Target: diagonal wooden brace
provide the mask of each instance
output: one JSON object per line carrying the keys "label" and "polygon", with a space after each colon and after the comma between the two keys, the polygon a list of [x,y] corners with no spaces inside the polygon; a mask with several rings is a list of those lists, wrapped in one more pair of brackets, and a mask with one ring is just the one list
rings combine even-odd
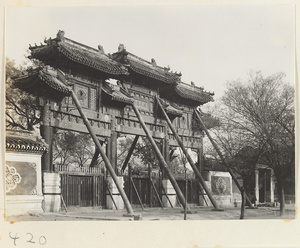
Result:
{"label": "diagonal wooden brace", "polygon": [[143,129],[151,144],[158,159],[160,163],[159,164],[162,170],[164,170],[170,181],[174,189],[175,190],[179,200],[183,207],[189,209],[189,208],[185,203],[185,198],[175,179],[171,173],[165,160],[158,147],[150,133],[139,111],[133,102],[132,106],[135,113]]}
{"label": "diagonal wooden brace", "polygon": [[217,204],[207,186],[201,174],[194,163],[187,151],[184,145],[171,122],[168,116],[162,106],[159,99],[156,97],[157,102],[170,128],[178,143],[187,159],[196,175],[202,187],[205,191],[214,207],[214,208],[219,210],[219,208]]}
{"label": "diagonal wooden brace", "polygon": [[[208,131],[198,112],[198,110],[195,110],[196,117],[197,117],[201,125],[207,136],[211,142],[214,148],[218,154],[223,164],[224,164],[231,176],[241,193],[242,194],[243,194],[243,190],[241,185],[239,183],[236,177],[227,163],[220,150],[215,142]],[[251,202],[248,196],[246,194],[246,199],[250,206],[251,206]]]}
{"label": "diagonal wooden brace", "polygon": [[128,215],[133,215],[133,210],[131,205],[127,197],[123,188],[119,183],[117,177],[113,168],[100,143],[91,126],[87,118],[83,112],[78,99],[76,95],[72,89],[71,94],[72,98],[84,122],[92,138],[104,161],[105,165],[111,176],[123,200],[128,213]]}
{"label": "diagonal wooden brace", "polygon": [[134,149],[137,143],[139,136],[140,135],[136,135],[129,150],[124,162],[121,169],[123,173],[124,171],[125,170],[130,159]]}

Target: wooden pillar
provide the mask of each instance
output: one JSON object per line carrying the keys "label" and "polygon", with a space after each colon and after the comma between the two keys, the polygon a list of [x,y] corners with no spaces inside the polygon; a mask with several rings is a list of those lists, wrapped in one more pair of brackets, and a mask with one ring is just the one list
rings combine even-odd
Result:
{"label": "wooden pillar", "polygon": [[42,171],[45,172],[51,172],[55,169],[53,169],[52,152],[53,129],[50,125],[50,103],[47,101],[44,106],[42,110],[42,115],[41,119],[42,119],[40,130],[40,131],[42,137],[48,145],[48,149],[47,153],[44,153],[42,157]]}
{"label": "wooden pillar", "polygon": [[274,202],[274,183],[275,185],[274,181],[275,177],[274,174],[274,170],[272,169],[270,169],[270,175],[271,173],[270,178],[270,200],[273,204]]}
{"label": "wooden pillar", "polygon": [[111,133],[109,149],[110,151],[110,156],[109,158],[112,165],[116,174],[118,174],[117,171],[117,133],[116,131],[112,131]]}
{"label": "wooden pillar", "polygon": [[117,175],[117,139],[118,135],[116,131],[116,121],[114,116],[112,116],[111,119],[111,135],[109,139],[108,138],[107,149],[107,155],[113,168]]}
{"label": "wooden pillar", "polygon": [[267,169],[265,169],[264,172],[264,203],[268,202],[267,201]]}
{"label": "wooden pillar", "polygon": [[256,200],[255,204],[257,205],[259,202],[259,170],[257,169],[255,169],[255,194]]}

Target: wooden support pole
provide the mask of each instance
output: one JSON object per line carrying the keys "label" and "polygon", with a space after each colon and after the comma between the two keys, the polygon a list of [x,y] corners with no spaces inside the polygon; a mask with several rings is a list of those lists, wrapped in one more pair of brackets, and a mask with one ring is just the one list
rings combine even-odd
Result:
{"label": "wooden support pole", "polygon": [[[211,142],[214,148],[218,154],[220,158],[223,163],[227,168],[227,169],[235,183],[241,193],[242,195],[243,193],[243,192],[242,188],[234,174],[231,169],[226,162],[225,159],[222,154],[217,145],[213,139],[208,131],[208,130],[205,125],[197,110],[195,110],[196,117],[197,117],[201,125],[207,136]],[[246,200],[249,204],[249,206],[251,206],[251,202],[248,196],[246,195],[245,194]]]}
{"label": "wooden support pole", "polygon": [[[91,166],[92,168],[96,166],[96,163],[100,153],[98,149],[96,147],[95,152],[93,156],[92,160],[90,164],[90,168]],[[98,141],[100,142],[101,146],[103,145],[104,141],[100,141],[102,140]]]}
{"label": "wooden support pole", "polygon": [[147,184],[148,190],[147,195],[148,193],[148,203],[151,209],[152,205],[153,193],[151,185],[152,178],[151,180],[152,172],[152,167],[149,163],[148,168],[148,179],[150,180],[147,180]]}
{"label": "wooden support pole", "polygon": [[131,183],[132,173],[132,169],[131,164],[128,164],[128,189],[129,199],[132,204],[132,190]]}
{"label": "wooden support pole", "polygon": [[139,138],[139,135],[136,135],[129,150],[127,155],[125,159],[121,169],[122,171],[123,172],[124,172],[131,157],[135,147]]}
{"label": "wooden support pole", "polygon": [[171,130],[178,143],[187,159],[193,170],[195,174],[199,180],[202,186],[209,198],[215,209],[219,209],[218,205],[217,204],[207,186],[201,174],[194,163],[192,159],[188,153],[184,145],[176,131],[169,118],[162,106],[159,99],[157,98],[156,98],[158,105],[160,108]]}
{"label": "wooden support pole", "polygon": [[135,105],[136,104],[132,104],[133,109],[144,131],[150,142],[159,161],[159,165],[161,166],[162,170],[164,170],[170,181],[173,187],[176,192],[179,199],[179,200],[183,206],[183,207],[187,207],[185,205],[185,198],[178,185],[175,179],[171,173],[166,162],[159,149],[153,138],[150,133],[139,111]]}
{"label": "wooden support pole", "polygon": [[[162,190],[163,190],[165,195],[167,199],[170,204],[171,208],[173,208],[173,205],[169,198],[165,189],[164,188],[163,184],[160,186],[162,186]],[[176,196],[176,198],[177,198],[177,197]]]}
{"label": "wooden support pole", "polygon": [[118,209],[118,208],[116,204],[112,194],[110,190],[108,185],[107,184],[107,181],[105,181],[106,185],[107,185],[107,189],[108,192],[111,198],[116,209],[117,211]]}
{"label": "wooden support pole", "polygon": [[[203,161],[203,142],[201,142],[201,146],[200,147],[199,146],[197,150],[198,160],[198,169],[201,175],[203,175],[203,166],[204,168]],[[202,187],[199,181],[198,180],[199,191],[202,196],[202,197],[199,198],[199,204],[200,206],[204,206],[204,200],[206,201],[203,194],[204,194]],[[206,204],[207,206],[207,203]]]}
{"label": "wooden support pole", "polygon": [[72,98],[84,122],[91,136],[103,159],[107,169],[109,172],[121,196],[124,202],[124,204],[126,208],[129,215],[133,215],[133,210],[131,205],[124,191],[123,187],[119,184],[117,176],[114,170],[101,145],[90,124],[87,118],[83,112],[82,110],[79,102],[76,95],[72,89],[71,94]]}
{"label": "wooden support pole", "polygon": [[198,181],[199,190],[202,197],[206,204],[207,207],[208,205],[208,204],[205,198],[203,190],[200,182]]}

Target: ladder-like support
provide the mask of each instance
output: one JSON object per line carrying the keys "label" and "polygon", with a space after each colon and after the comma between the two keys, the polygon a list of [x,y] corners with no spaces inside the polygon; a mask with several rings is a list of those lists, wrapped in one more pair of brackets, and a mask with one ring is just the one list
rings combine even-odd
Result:
{"label": "ladder-like support", "polygon": [[162,208],[163,209],[164,209],[163,204],[160,198],[157,190],[151,177],[149,179],[154,190],[160,204]]}
{"label": "ladder-like support", "polygon": [[148,129],[139,111],[133,102],[132,106],[135,113],[144,131],[150,142],[159,161],[159,166],[160,164],[161,169],[165,171],[176,193],[181,204],[184,208],[188,207],[185,203],[185,198],[178,185],[175,179],[171,173],[168,167],[167,163],[164,158],[155,142]]}
{"label": "ladder-like support", "polygon": [[[215,142],[208,131],[198,112],[198,110],[195,110],[195,114],[199,121],[201,125],[207,136],[211,142],[214,148],[218,154],[222,162],[226,167],[231,176],[241,193],[242,195],[244,191],[242,187],[239,183],[236,177],[227,163],[220,150]],[[251,207],[251,202],[248,196],[246,194],[246,200],[249,204]]]}
{"label": "ladder-like support", "polygon": [[131,183],[132,184],[136,194],[140,203],[142,209],[145,210],[141,199],[137,189],[133,180],[131,176],[130,179],[129,179]]}
{"label": "ladder-like support", "polygon": [[184,145],[176,131],[171,122],[168,116],[162,106],[159,99],[156,97],[157,102],[159,107],[165,118],[170,128],[178,143],[187,159],[191,166],[201,185],[203,189],[204,189],[210,200],[216,211],[217,210],[221,210],[218,206],[212,195],[207,186],[200,172],[197,168],[192,159],[188,153]]}
{"label": "ladder-like support", "polygon": [[130,203],[122,186],[119,184],[117,176],[113,168],[100,143],[89,122],[87,118],[83,112],[79,102],[73,90],[71,90],[71,96],[83,120],[95,144],[101,155],[106,167],[110,174],[122,198],[124,202],[124,204],[127,210],[128,215],[132,215],[133,217],[134,213],[132,207]]}

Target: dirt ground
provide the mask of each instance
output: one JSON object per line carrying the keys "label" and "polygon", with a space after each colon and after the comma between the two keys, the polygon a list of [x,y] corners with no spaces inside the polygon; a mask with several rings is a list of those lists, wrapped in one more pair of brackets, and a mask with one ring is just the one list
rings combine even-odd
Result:
{"label": "dirt ground", "polygon": [[[17,221],[132,221],[138,219],[142,221],[153,221],[176,220],[184,220],[184,215],[183,208],[150,208],[142,210],[141,208],[134,208],[134,216],[127,216],[127,210],[111,210],[88,207],[89,208],[70,207],[67,212],[63,211],[55,213],[30,213],[26,215],[15,215],[6,217],[6,221],[16,222]],[[211,207],[191,207],[191,212],[187,214],[187,220],[236,220],[240,219],[240,208],[232,207],[224,208],[223,211],[216,211]],[[284,216],[279,216],[279,207],[259,207],[256,209],[245,209],[244,219],[295,219],[295,204],[288,204],[286,207],[286,212]]]}

